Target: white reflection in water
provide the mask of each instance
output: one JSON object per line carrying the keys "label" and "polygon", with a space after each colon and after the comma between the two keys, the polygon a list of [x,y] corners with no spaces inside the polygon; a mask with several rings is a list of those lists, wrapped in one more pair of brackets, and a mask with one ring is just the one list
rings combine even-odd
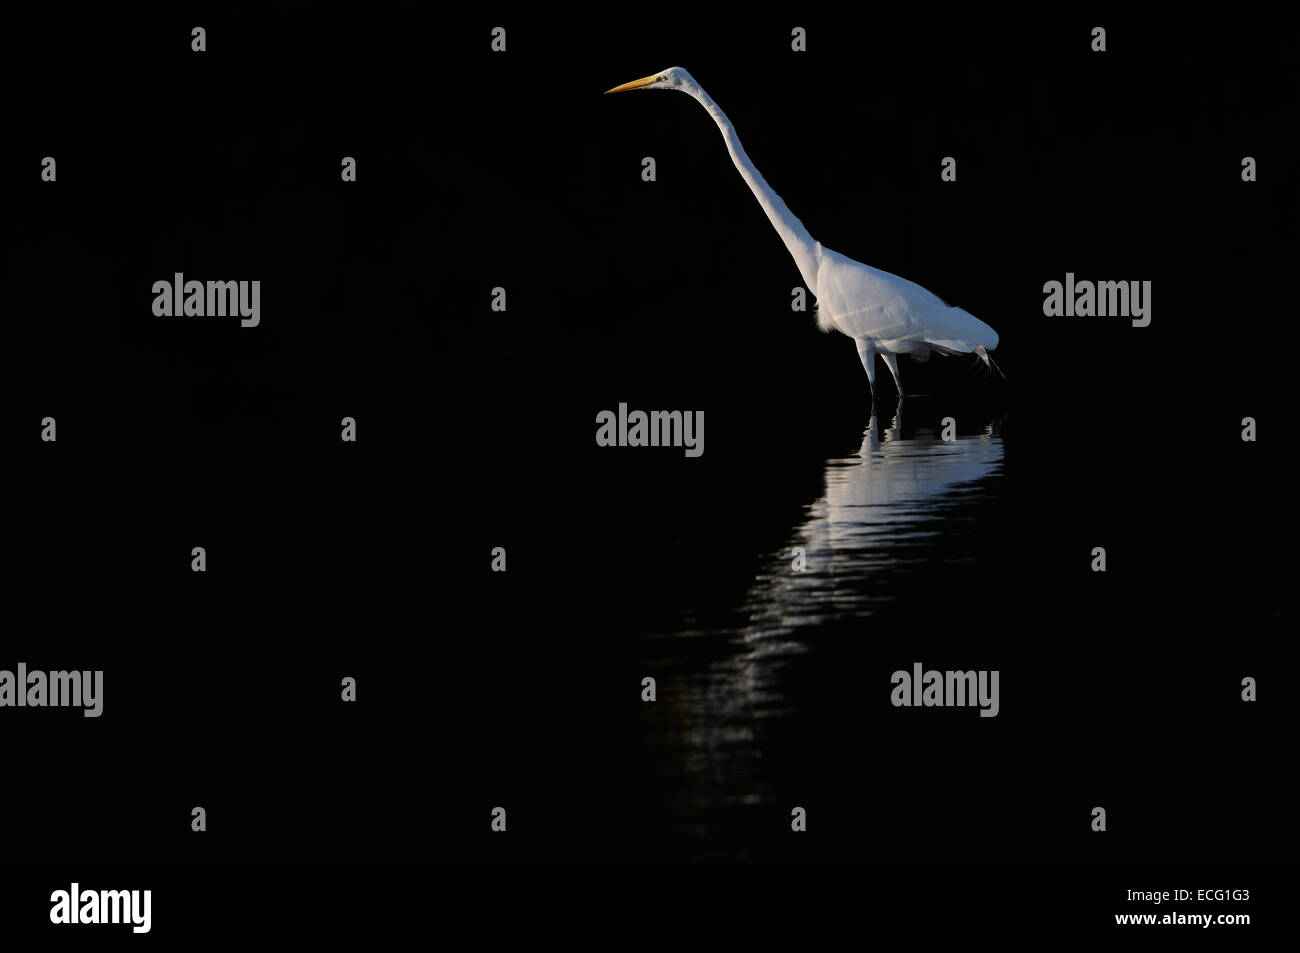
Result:
{"label": "white reflection in water", "polygon": [[[910,439],[902,436],[902,405],[883,434],[873,413],[857,455],[826,462],[824,495],[809,507],[807,517],[795,531],[789,544],[757,577],[747,599],[751,624],[746,637],[770,637],[797,626],[821,623],[827,615],[869,612],[874,597],[865,594],[863,583],[882,568],[922,564],[935,554],[925,541],[942,533],[941,519],[950,505],[980,492],[979,481],[999,472],[1003,454],[1002,440],[990,422],[977,434],[945,442],[934,430],[918,430]],[[806,572],[792,571],[796,547],[805,550]]]}
{"label": "white reflection in water", "polygon": [[[889,597],[887,591],[870,583],[880,570],[913,567],[922,572],[927,561],[941,557],[935,538],[943,532],[943,518],[952,503],[979,496],[983,479],[1000,473],[1004,446],[994,424],[946,443],[935,430],[921,429],[904,438],[901,405],[883,433],[874,413],[856,455],[826,461],[823,495],[807,508],[805,517],[782,550],[771,555],[745,597],[742,609],[748,621],[730,632],[706,634],[731,636],[736,651],[689,678],[672,709],[671,747],[678,747],[691,783],[707,785],[687,798],[696,807],[706,803],[754,804],[769,800],[759,763],[763,755],[761,720],[783,714],[788,704],[779,684],[785,657],[808,650],[799,634],[834,618],[871,615],[872,604]],[[793,571],[796,546],[805,551],[806,571]]]}

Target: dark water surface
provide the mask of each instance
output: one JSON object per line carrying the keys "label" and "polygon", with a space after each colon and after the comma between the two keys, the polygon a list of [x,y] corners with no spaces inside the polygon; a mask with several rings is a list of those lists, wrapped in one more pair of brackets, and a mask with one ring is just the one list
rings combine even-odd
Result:
{"label": "dark water surface", "polygon": [[[1218,394],[1203,400],[1087,400],[1039,409],[934,396],[871,408],[829,401],[706,406],[705,453],[595,447],[595,406],[503,419],[499,431],[440,429],[428,438],[377,434],[366,455],[345,456],[330,433],[311,444],[226,449],[215,471],[161,452],[84,482],[95,461],[72,446],[16,490],[15,499],[56,499],[19,526],[8,575],[45,620],[18,650],[31,663],[104,666],[108,713],[88,726],[73,713],[16,712],[11,759],[27,768],[10,786],[16,854],[96,859],[711,860],[1019,861],[1296,859],[1294,602],[1289,453],[1277,435],[1296,407],[1251,402],[1266,440],[1242,443],[1238,400]],[[999,715],[982,719],[975,708],[894,708],[890,675],[918,664],[940,670],[999,670]],[[69,540],[117,539],[119,559],[68,595],[59,585]],[[183,559],[197,531],[209,542],[212,570],[197,582]],[[188,836],[191,804],[217,820],[203,839]],[[359,704],[338,703],[340,677],[358,678]],[[509,837],[489,832],[489,810],[508,808]],[[493,545],[508,548],[508,572],[486,572]],[[1240,702],[1241,678],[1260,678],[1258,703]],[[1107,837],[1090,833],[1091,809],[1108,809]],[[790,832],[792,808],[806,808],[808,833]],[[1107,548],[1107,572],[1090,571],[1094,546]],[[644,677],[657,679],[657,701],[640,701]],[[100,742],[66,758],[89,730]],[[955,419],[956,440],[941,440],[944,417]]]}
{"label": "dark water surface", "polygon": [[[545,642],[533,673],[557,679],[552,709],[582,708],[581,731],[551,742],[570,754],[559,773],[586,777],[610,836],[596,846],[580,832],[590,804],[573,803],[574,839],[601,854],[679,858],[822,858],[902,861],[1216,859],[1296,856],[1296,826],[1285,806],[1298,792],[1283,764],[1297,752],[1281,698],[1246,706],[1239,699],[1241,677],[1266,670],[1274,692],[1295,688],[1294,611],[1284,597],[1291,563],[1275,540],[1294,531],[1294,514],[1277,511],[1287,477],[1276,454],[1240,440],[1240,412],[1228,401],[1109,401],[1033,410],[968,405],[957,399],[918,397],[882,403],[880,412],[812,405],[709,410],[706,454],[696,462],[672,450],[592,449],[589,467],[532,513],[534,536],[556,546],[518,547],[521,575],[538,559],[538,589],[497,616],[506,644],[521,620]],[[1000,714],[981,719],[975,709],[901,709],[890,705],[891,673],[924,668],[1000,670]],[[1097,804],[1111,816],[1107,840],[1092,838],[1088,821]],[[631,703],[645,674],[657,678],[657,703]],[[795,805],[808,810],[808,836],[793,837],[788,822]],[[1091,571],[1096,545],[1107,548],[1107,572]],[[944,417],[955,418],[956,440],[940,439]],[[795,547],[805,550],[806,572],[792,570]],[[582,706],[597,699],[616,708],[599,713]]]}

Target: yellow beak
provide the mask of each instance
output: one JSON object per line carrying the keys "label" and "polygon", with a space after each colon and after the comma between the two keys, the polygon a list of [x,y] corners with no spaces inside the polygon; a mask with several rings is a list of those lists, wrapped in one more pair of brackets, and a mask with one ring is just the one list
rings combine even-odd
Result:
{"label": "yellow beak", "polygon": [[611,93],[615,93],[642,88],[649,86],[662,78],[661,74],[653,74],[615,87],[606,91],[607,94]]}

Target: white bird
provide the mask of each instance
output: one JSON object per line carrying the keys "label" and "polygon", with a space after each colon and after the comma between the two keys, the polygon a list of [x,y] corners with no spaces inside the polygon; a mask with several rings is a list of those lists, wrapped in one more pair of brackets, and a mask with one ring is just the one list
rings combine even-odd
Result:
{"label": "white bird", "polygon": [[679,66],[667,70],[606,90],[609,94],[638,89],[674,89],[693,96],[711,115],[719,127],[733,161],[786,246],[818,304],[817,321],[821,331],[838,330],[854,339],[875,397],[875,355],[880,354],[893,375],[900,396],[904,395],[896,356],[905,353],[922,362],[932,354],[974,353],[988,366],[996,368],[988,352],[998,347],[997,331],[964,310],[949,306],[933,293],[911,281],[864,264],[821,246],[766,182],[747,155],[729,119],[691,75]]}

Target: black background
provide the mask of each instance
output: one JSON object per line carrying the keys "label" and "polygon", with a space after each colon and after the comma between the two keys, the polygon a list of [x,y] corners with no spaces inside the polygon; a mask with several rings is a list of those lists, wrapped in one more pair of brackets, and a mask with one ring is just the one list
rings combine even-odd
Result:
{"label": "black background", "polygon": [[[634,860],[719,859],[977,860],[1295,859],[1287,699],[1297,689],[1288,601],[1294,517],[1289,501],[1294,210],[1287,138],[1296,113],[1282,30],[1246,18],[1145,22],[1107,14],[1108,52],[1090,52],[1091,16],[953,17],[930,12],[711,19],[642,7],[592,16],[468,17],[401,5],[358,12],[274,3],[243,14],[219,8],[23,19],[7,29],[5,445],[7,637],[0,667],[105,669],[105,714],[5,710],[6,860]],[[958,361],[902,362],[909,388],[1015,414],[1024,432],[1061,433],[1069,448],[1015,470],[1008,495],[1056,478],[1042,540],[984,534],[988,573],[950,581],[963,604],[1037,585],[1100,524],[1121,552],[1102,592],[1085,576],[1060,591],[1063,617],[969,618],[973,630],[1053,646],[1024,654],[1058,679],[1026,690],[1045,705],[1060,693],[1088,699],[1056,729],[1015,721],[997,763],[998,789],[897,790],[918,734],[856,749],[851,719],[862,672],[804,671],[805,687],[828,698],[785,743],[785,778],[805,777],[839,832],[790,846],[783,809],[740,828],[715,815],[709,847],[685,843],[659,796],[672,775],[641,743],[643,647],[631,638],[702,598],[724,603],[800,503],[773,487],[816,489],[821,458],[855,448],[868,391],[854,347],[787,307],[798,276],[698,104],[660,91],[605,98],[602,90],[671,65],[686,66],[730,116],[754,163],[825,246],[914,280],[995,326],[1006,383],[973,375]],[[594,413],[617,404],[706,410],[710,465],[685,474],[680,458],[593,454]],[[152,317],[152,283],[179,270],[191,279],[261,279],[263,323]],[[1043,317],[1042,283],[1077,277],[1153,281],[1153,323]],[[1148,833],[1099,845],[1075,819],[1100,797],[1132,798]],[[1272,676],[1257,724],[1215,693],[1222,671]],[[1170,752],[1124,749],[1171,717]],[[1240,444],[1239,419],[1252,411],[1266,422],[1258,449]],[[508,841],[488,832],[488,809],[511,806]],[[1228,735],[1196,738],[1198,716],[1233,726]],[[486,572],[494,545],[509,548],[510,573]],[[338,702],[342,676],[359,678],[359,703]],[[358,418],[359,443],[338,441],[339,418]],[[789,52],[791,26],[808,28],[809,52]],[[208,572],[189,572],[191,546],[207,546]],[[44,415],[58,417],[58,444],[38,440]],[[950,769],[967,778],[991,768],[971,756]],[[357,157],[358,183],[339,181],[341,156]],[[193,805],[208,808],[209,832],[190,833]],[[58,158],[58,183],[39,181],[42,156]],[[1241,156],[1258,159],[1259,182],[1240,181]],[[494,25],[508,27],[508,53],[489,50]],[[190,52],[194,24],[208,28],[208,52]],[[945,155],[958,158],[957,183],[939,181]],[[488,310],[496,285],[508,289],[508,312]],[[658,182],[639,179],[645,155],[657,158]]]}

